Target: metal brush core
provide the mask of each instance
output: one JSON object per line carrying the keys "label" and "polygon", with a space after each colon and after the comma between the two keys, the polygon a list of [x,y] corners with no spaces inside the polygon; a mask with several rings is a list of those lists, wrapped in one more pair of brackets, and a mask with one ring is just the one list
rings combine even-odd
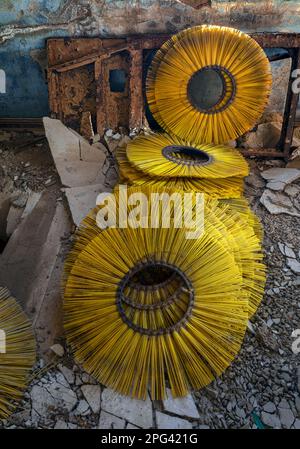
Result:
{"label": "metal brush core", "polygon": [[[187,276],[176,266],[163,262],[150,261],[146,262],[140,262],[125,275],[119,284],[116,296],[116,305],[123,322],[127,324],[133,330],[147,336],[156,336],[169,334],[175,331],[179,331],[185,325],[191,316],[194,304],[194,291],[191,283]],[[126,288],[136,276],[139,273],[147,269],[152,270],[168,270],[173,273],[176,277],[180,279],[180,287],[167,300],[156,303],[152,305],[143,305],[125,296],[124,292]],[[146,328],[137,325],[127,316],[124,307],[124,303],[135,309],[138,309],[147,312],[160,309],[162,310],[176,302],[177,298],[183,293],[188,294],[188,300],[186,308],[181,317],[177,322],[172,325],[165,328],[156,329]]]}
{"label": "metal brush core", "polygon": [[202,166],[210,164],[213,160],[212,156],[211,156],[203,150],[197,149],[193,147],[176,145],[171,145],[163,148],[162,153],[165,158],[177,164],[181,165],[198,166]]}
{"label": "metal brush core", "polygon": [[222,66],[214,65],[210,65],[199,70],[192,75],[188,83],[187,90],[187,96],[192,106],[199,111],[209,114],[213,114],[225,110],[232,102],[236,93],[236,83],[233,76],[229,70]]}

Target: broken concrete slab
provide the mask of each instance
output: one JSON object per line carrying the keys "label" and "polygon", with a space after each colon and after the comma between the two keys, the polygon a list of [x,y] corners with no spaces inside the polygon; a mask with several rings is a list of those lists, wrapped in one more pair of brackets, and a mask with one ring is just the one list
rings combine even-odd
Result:
{"label": "broken concrete slab", "polygon": [[100,385],[83,385],[81,388],[83,395],[88,403],[94,414],[95,413],[99,413],[100,409],[101,399],[101,389]]}
{"label": "broken concrete slab", "polygon": [[192,424],[188,421],[180,418],[167,415],[158,411],[156,411],[156,415],[157,427],[159,429],[192,429]]}
{"label": "broken concrete slab", "polygon": [[141,400],[133,399],[129,397],[123,396],[108,388],[103,391],[102,396],[102,401],[101,406],[102,410],[112,414],[130,422],[136,426],[148,429],[153,426],[152,411],[152,404],[149,395],[145,401]]}
{"label": "broken concrete slab", "polygon": [[76,187],[88,185],[93,185],[102,182],[102,168],[106,158],[106,150],[104,146],[99,143],[91,145],[81,136],[73,130],[66,127],[59,120],[51,119],[47,117],[43,119],[46,135],[55,164],[63,185],[67,187]]}
{"label": "broken concrete slab", "polygon": [[196,406],[193,398],[190,394],[183,398],[173,398],[170,389],[167,389],[167,399],[164,400],[163,403],[164,410],[182,416],[186,416],[186,417],[198,419],[200,416]]}
{"label": "broken concrete slab", "polygon": [[10,207],[7,218],[6,233],[6,237],[10,237],[17,228],[19,226],[23,212],[24,208],[17,207],[12,204]]}
{"label": "broken concrete slab", "polygon": [[60,285],[62,264],[57,263],[58,256],[61,248],[61,239],[70,233],[71,225],[68,214],[63,204],[57,202],[54,192],[46,191],[42,195],[36,206],[30,214],[25,217],[13,234],[0,257],[0,284],[6,285],[12,293],[23,305],[25,310],[35,323],[38,342],[44,341],[53,344],[54,335],[57,331],[61,336],[62,328],[57,329],[56,324],[62,322]]}
{"label": "broken concrete slab", "polygon": [[280,192],[274,192],[268,189],[266,189],[263,193],[260,199],[261,205],[262,203],[271,214],[287,214],[293,216],[300,217],[300,213],[294,206],[288,196]]}
{"label": "broken concrete slab", "polygon": [[100,416],[98,427],[98,429],[124,429],[125,427],[125,420],[106,412],[102,410]]}
{"label": "broken concrete slab", "polygon": [[89,186],[68,188],[62,190],[65,192],[68,201],[74,224],[77,226],[79,226],[82,220],[87,216],[91,209],[96,208],[96,201],[98,194],[106,191],[110,192],[111,190],[104,187],[104,183],[105,179],[103,174],[103,184],[98,184]]}
{"label": "broken concrete slab", "polygon": [[41,197],[42,193],[43,192],[31,192],[29,195],[26,205],[21,218],[23,219],[24,218],[32,212],[34,208],[37,204]]}
{"label": "broken concrete slab", "polygon": [[40,417],[44,417],[53,412],[53,410],[58,409],[65,410],[69,412],[76,406],[78,400],[76,394],[73,392],[62,374],[58,373],[52,378],[43,378],[44,382],[33,386],[30,394],[32,403],[32,420],[34,421],[39,420]]}
{"label": "broken concrete slab", "polygon": [[278,191],[284,190],[286,186],[290,184],[300,178],[300,170],[291,168],[272,168],[262,172],[261,175],[264,179],[268,181],[267,188]]}

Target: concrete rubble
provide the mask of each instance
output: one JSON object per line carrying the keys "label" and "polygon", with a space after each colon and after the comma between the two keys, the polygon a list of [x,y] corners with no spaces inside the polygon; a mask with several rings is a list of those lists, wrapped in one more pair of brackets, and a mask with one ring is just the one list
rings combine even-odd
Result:
{"label": "concrete rubble", "polygon": [[266,187],[269,189],[277,191],[283,191],[287,185],[292,183],[300,178],[300,170],[296,169],[288,168],[272,168],[262,172],[261,175],[264,179],[268,181]]}
{"label": "concrete rubble", "polygon": [[102,192],[111,191],[111,189],[117,181],[117,176],[113,176],[110,171],[110,163],[107,164],[108,150],[99,142],[92,144],[73,130],[63,125],[61,121],[52,119],[45,117],[43,120],[46,134],[55,165],[59,174],[64,187],[62,190],[65,194],[68,202],[74,224],[78,226],[91,209],[95,207],[97,195]]}

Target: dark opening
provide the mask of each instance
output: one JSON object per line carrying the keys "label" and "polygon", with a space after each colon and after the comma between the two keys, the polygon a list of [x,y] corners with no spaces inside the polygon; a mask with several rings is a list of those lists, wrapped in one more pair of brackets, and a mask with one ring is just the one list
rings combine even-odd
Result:
{"label": "dark opening", "polygon": [[[192,284],[186,275],[177,267],[164,262],[144,262],[131,269],[119,284],[116,304],[121,318],[128,326],[141,334],[152,336],[156,336],[170,333],[178,330],[185,325],[191,315],[194,303],[194,292]],[[145,304],[139,300],[135,301],[125,296],[124,291],[132,282],[136,276],[144,278],[145,273],[155,276],[160,272],[164,272],[163,278],[172,276],[176,276],[180,280],[181,287],[179,292],[166,299],[149,304]],[[156,323],[151,317],[153,310],[159,310],[165,320],[165,324],[162,328],[158,328]],[[177,314],[169,314],[169,308],[174,306],[178,310]],[[141,313],[143,310],[143,320],[135,321]]]}
{"label": "dark opening", "polygon": [[4,250],[5,249],[7,242],[8,244],[8,239],[6,240],[4,240],[0,238],[0,255]]}
{"label": "dark opening", "polygon": [[204,165],[208,164],[212,162],[212,157],[204,151],[196,148],[185,146],[174,145],[170,145],[163,148],[162,153],[165,157],[167,159],[178,164],[183,165]]}
{"label": "dark opening", "polygon": [[147,101],[146,90],[146,83],[147,75],[149,68],[156,53],[158,49],[153,49],[151,50],[144,50],[143,55],[143,89],[144,99],[145,115],[150,128],[154,131],[164,131],[155,119],[150,109]]}
{"label": "dark opening", "polygon": [[126,70],[118,69],[114,69],[109,71],[109,78],[110,88],[111,92],[118,92],[120,93],[125,92],[127,75],[125,71]]}
{"label": "dark opening", "polygon": [[216,106],[222,100],[224,93],[224,79],[221,72],[211,68],[204,68],[193,75],[190,80],[188,86],[188,96],[191,103],[195,108],[206,111]]}
{"label": "dark opening", "polygon": [[168,281],[172,276],[173,272],[170,268],[166,267],[158,267],[154,265],[149,267],[145,267],[135,275],[132,279],[133,284],[140,284],[144,286],[152,286],[160,284]]}

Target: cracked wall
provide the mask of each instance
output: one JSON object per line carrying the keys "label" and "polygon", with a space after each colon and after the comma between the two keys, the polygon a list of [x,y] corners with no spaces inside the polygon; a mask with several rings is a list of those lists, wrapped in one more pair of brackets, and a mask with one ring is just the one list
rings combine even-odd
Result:
{"label": "cracked wall", "polygon": [[254,1],[238,2],[211,1],[212,7],[200,7],[200,1],[191,1],[113,0],[0,0],[0,68],[6,72],[7,79],[6,94],[0,94],[0,117],[40,117],[49,113],[47,84],[45,76],[46,64],[45,42],[48,37],[95,36],[108,37],[147,33],[175,32],[179,30],[196,24],[209,23],[234,26],[246,31],[279,30],[300,30],[299,2]]}

